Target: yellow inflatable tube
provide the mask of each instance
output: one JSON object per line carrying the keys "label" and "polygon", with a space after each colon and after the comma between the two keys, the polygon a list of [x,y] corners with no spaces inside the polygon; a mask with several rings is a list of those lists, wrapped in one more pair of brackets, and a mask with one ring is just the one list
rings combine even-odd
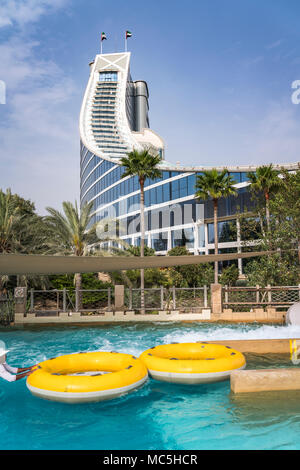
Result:
{"label": "yellow inflatable tube", "polygon": [[232,370],[243,369],[246,365],[246,361],[243,354],[227,346],[202,342],[195,343],[175,343],[154,347],[143,352],[140,357],[141,361],[145,364],[150,374],[154,379],[168,382],[192,384],[205,383],[220,381],[228,379]]}
{"label": "yellow inflatable tube", "polygon": [[91,352],[87,353],[82,353],[66,355],[51,359],[40,363],[37,370],[27,377],[27,386],[33,395],[49,400],[58,401],[69,403],[90,402],[105,400],[115,398],[141,386],[147,380],[148,374],[147,369],[143,363],[132,355],[112,352]]}

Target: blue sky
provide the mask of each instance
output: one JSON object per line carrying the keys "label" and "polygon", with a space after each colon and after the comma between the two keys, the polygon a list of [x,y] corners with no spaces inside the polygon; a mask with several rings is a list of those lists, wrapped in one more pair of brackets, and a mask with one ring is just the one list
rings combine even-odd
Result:
{"label": "blue sky", "polygon": [[196,165],[234,165],[293,162],[299,161],[300,137],[299,129],[300,106],[291,103],[292,81],[300,79],[300,34],[299,23],[300,5],[298,0],[187,0],[183,2],[178,0],[126,0],[0,0],[0,79],[7,84],[6,104],[0,104],[0,188],[11,187],[12,191],[34,201],[39,212],[43,214],[46,206],[60,207],[63,200],[79,199],[79,145],[78,120],[82,97],[87,83],[89,71],[88,64],[99,51],[101,30],[109,37],[103,44],[104,52],[116,52],[124,49],[124,32],[127,28],[134,34],[128,41],[128,48],[132,53],[131,71],[134,79],[143,79],[148,82],[150,93],[150,126],[165,139],[167,161]]}

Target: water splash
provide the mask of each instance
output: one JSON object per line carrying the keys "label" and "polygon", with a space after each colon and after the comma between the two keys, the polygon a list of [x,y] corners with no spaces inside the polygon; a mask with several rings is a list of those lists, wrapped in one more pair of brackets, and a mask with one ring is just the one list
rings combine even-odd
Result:
{"label": "water splash", "polygon": [[175,331],[163,336],[164,343],[177,342],[193,342],[201,340],[205,341],[230,340],[244,340],[275,339],[279,339],[300,338],[300,326],[298,325],[281,326],[277,325],[262,325],[258,326],[253,324],[249,325],[227,326],[215,328],[213,327],[207,327],[202,329],[196,328],[194,330],[184,331]]}

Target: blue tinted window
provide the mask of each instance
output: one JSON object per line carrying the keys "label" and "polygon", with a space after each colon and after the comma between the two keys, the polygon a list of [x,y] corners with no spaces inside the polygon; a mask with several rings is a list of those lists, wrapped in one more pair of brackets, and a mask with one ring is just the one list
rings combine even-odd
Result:
{"label": "blue tinted window", "polygon": [[247,173],[243,172],[241,174],[241,182],[244,182],[249,180],[248,176],[247,178]]}
{"label": "blue tinted window", "polygon": [[195,185],[196,177],[194,173],[193,175],[189,175],[187,179],[188,189],[188,195],[191,195],[195,193]]}
{"label": "blue tinted window", "polygon": [[100,72],[99,77],[99,81],[104,82],[113,81],[117,81],[118,79],[117,75],[118,76],[117,72],[110,72],[106,71],[108,72]]}
{"label": "blue tinted window", "polygon": [[157,189],[157,203],[159,204],[163,202],[163,193],[162,186],[159,186],[155,189]]}
{"label": "blue tinted window", "polygon": [[176,181],[171,182],[171,197],[172,199],[176,199],[179,198],[179,180],[174,180]]}
{"label": "blue tinted window", "polygon": [[236,183],[240,183],[241,181],[241,173],[239,172],[230,172],[229,174]]}
{"label": "blue tinted window", "polygon": [[183,178],[179,180],[180,196],[181,197],[186,197],[188,195],[187,190],[187,178]]}
{"label": "blue tinted window", "polygon": [[166,183],[168,184],[163,185],[163,202],[166,202],[170,200],[170,183]]}
{"label": "blue tinted window", "polygon": [[168,248],[168,233],[166,232],[160,232],[162,233],[152,234],[151,237],[151,247],[157,251],[166,251]]}
{"label": "blue tinted window", "polygon": [[188,248],[194,248],[194,235],[193,230],[192,228],[188,228],[186,229],[172,230],[171,233],[171,238],[172,248],[179,246],[185,246]]}

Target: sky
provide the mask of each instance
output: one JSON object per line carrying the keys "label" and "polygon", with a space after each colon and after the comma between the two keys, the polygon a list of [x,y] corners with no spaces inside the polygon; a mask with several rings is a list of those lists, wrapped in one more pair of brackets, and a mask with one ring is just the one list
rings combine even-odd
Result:
{"label": "sky", "polygon": [[166,144],[166,160],[187,165],[237,165],[300,162],[300,105],[292,102],[293,82],[300,79],[300,30],[299,26],[300,4],[298,0],[187,0],[126,0],[0,0],[0,188],[4,191],[8,188],[35,203],[38,212],[43,216],[48,206],[60,209],[62,201],[79,201],[79,136],[78,123],[81,104],[89,75],[89,64],[100,51],[100,33],[105,32],[108,40],[103,42],[103,53],[124,51],[124,30],[131,30],[132,36],[128,41],[128,49],[131,53],[131,73],[134,80],[147,80],[150,94],[150,127],[162,136]]}

